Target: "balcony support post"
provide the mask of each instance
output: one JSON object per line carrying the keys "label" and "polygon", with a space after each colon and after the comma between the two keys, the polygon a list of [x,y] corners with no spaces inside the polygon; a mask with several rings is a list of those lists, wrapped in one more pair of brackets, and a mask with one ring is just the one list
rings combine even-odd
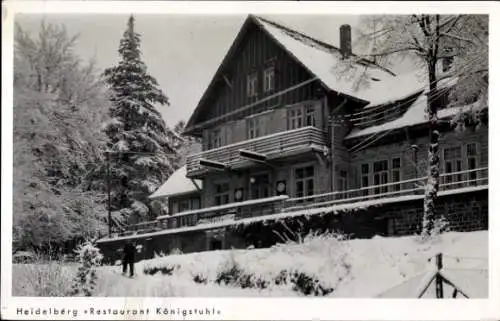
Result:
{"label": "balcony support post", "polygon": [[324,168],[326,167],[325,165],[325,161],[323,156],[322,156],[318,153],[316,153],[314,154],[321,166]]}
{"label": "balcony support post", "polygon": [[193,184],[199,193],[201,193],[202,189],[201,188],[194,179],[191,178],[191,180]]}

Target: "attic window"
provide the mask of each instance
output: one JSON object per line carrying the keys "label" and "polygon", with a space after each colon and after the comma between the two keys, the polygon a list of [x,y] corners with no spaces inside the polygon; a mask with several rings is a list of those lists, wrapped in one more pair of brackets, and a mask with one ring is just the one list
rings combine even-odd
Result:
{"label": "attic window", "polygon": [[264,70],[264,92],[268,92],[273,90],[275,85],[275,70],[273,66],[270,67]]}
{"label": "attic window", "polygon": [[247,75],[247,95],[250,97],[256,96],[257,94],[258,72],[253,72]]}

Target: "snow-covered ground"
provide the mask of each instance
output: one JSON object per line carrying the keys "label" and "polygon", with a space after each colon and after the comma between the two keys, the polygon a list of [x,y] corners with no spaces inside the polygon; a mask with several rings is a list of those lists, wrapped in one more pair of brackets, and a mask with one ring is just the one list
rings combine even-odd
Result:
{"label": "snow-covered ground", "polygon": [[[472,297],[488,297],[488,231],[463,233],[450,232],[443,235],[432,243],[423,244],[415,237],[383,238],[364,239],[341,241],[331,236],[318,236],[306,239],[300,243],[281,245],[268,249],[230,250],[171,255],[140,262],[136,264],[137,278],[129,279],[121,276],[119,266],[101,268],[97,296],[179,296],[183,297],[196,296],[220,297],[297,296],[304,295],[293,290],[293,283],[275,285],[276,277],[284,270],[301,272],[318,280],[324,286],[335,290],[327,296],[334,297],[343,297],[370,298],[385,293],[385,297],[402,297],[415,298],[415,288],[419,286],[419,281],[415,277],[435,268],[434,258],[437,253],[443,253],[443,264],[446,271],[462,289]],[[250,288],[243,289],[236,285],[220,285],[215,282],[219,272],[229,270],[234,266],[238,266],[245,274],[252,275],[252,278],[269,281],[266,289]],[[159,272],[153,275],[143,274],[145,268],[175,268],[170,276]],[[196,276],[207,280],[206,284],[200,284],[193,281]],[[398,285],[408,283],[407,290],[401,290]]]}

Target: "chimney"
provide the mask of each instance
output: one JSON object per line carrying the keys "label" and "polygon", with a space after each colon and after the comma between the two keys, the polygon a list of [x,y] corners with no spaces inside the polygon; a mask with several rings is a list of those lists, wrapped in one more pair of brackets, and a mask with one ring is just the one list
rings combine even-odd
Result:
{"label": "chimney", "polygon": [[340,26],[340,51],[342,55],[343,58],[346,58],[352,54],[351,39],[351,29],[350,25],[346,24]]}

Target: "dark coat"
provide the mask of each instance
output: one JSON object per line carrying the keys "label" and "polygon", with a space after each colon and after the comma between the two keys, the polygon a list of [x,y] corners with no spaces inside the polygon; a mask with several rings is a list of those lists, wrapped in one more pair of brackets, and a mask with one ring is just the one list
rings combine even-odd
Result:
{"label": "dark coat", "polygon": [[125,258],[133,262],[135,257],[135,250],[136,252],[135,246],[131,243],[126,243],[124,249],[124,254]]}

